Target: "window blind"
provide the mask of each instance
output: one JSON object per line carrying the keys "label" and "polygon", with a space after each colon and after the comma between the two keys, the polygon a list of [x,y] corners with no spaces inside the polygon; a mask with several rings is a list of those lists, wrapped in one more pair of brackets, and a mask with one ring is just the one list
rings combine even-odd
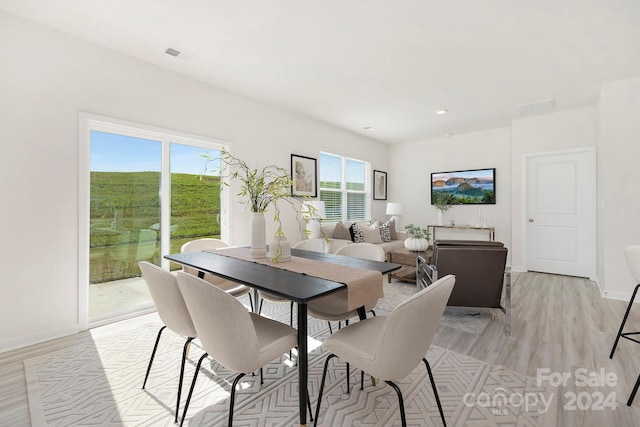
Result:
{"label": "window blind", "polygon": [[369,186],[367,180],[367,171],[369,167],[367,163],[363,161],[321,152],[319,169],[320,183],[319,187],[321,200],[325,202],[326,215],[325,222],[336,222],[341,220],[360,221],[367,219],[369,212],[367,190]]}

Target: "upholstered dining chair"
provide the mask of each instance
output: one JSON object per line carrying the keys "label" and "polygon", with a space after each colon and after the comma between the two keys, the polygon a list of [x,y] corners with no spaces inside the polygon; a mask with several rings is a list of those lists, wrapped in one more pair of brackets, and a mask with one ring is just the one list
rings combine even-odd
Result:
{"label": "upholstered dining chair", "polygon": [[173,422],[177,422],[186,359],[190,343],[198,335],[177,283],[176,277],[172,273],[146,261],[142,261],[138,264],[160,318],[164,325],[159,330],[151,355],[142,387],[144,390],[146,385],[162,332],[167,328],[179,335],[186,337],[182,357],[177,396],[175,418]]}
{"label": "upholstered dining chair", "polygon": [[[231,281],[222,278],[205,272],[203,279],[215,285],[235,297],[239,297],[248,294],[251,310],[253,312],[253,300],[251,294],[251,288],[247,286]],[[181,253],[185,253],[217,249],[222,248],[229,247],[228,243],[222,240],[214,238],[202,238],[187,242],[181,246]],[[198,270],[187,266],[183,266],[183,271],[190,274],[198,276]]]}
{"label": "upholstered dining chair", "polygon": [[[357,310],[348,310],[347,305],[347,290],[344,289],[324,297],[319,298],[309,302],[307,306],[308,314],[315,318],[328,321],[347,322],[350,318],[358,316]],[[355,244],[346,245],[337,250],[335,254],[339,255],[376,261],[385,261],[385,253],[383,249],[377,245],[369,243],[353,243]],[[373,310],[378,300],[369,302],[365,306],[365,313],[370,311],[374,314]],[[330,333],[333,333],[330,322],[329,324]]]}
{"label": "upholstered dining chair", "polygon": [[[625,325],[639,288],[640,288],[640,245],[629,245],[624,248],[625,256],[628,268],[634,280],[637,284],[635,287],[627,307],[609,357],[612,358],[616,349],[620,338],[624,338],[637,343],[640,343],[637,339],[636,339],[631,336],[640,334],[640,332],[623,332]],[[640,386],[640,375],[639,375],[627,402],[630,407]]]}
{"label": "upholstered dining chair", "polygon": [[297,345],[297,331],[290,326],[247,311],[240,302],[224,291],[197,277],[183,272],[178,272],[177,279],[200,340],[206,352],[198,361],[188,396],[184,408],[181,424],[184,422],[200,368],[204,359],[209,356],[226,368],[239,373],[234,379],[231,390],[228,425],[232,427],[236,386],[242,377],[258,369],[289,351]]}
{"label": "upholstered dining chair", "polygon": [[[455,276],[448,275],[400,303],[388,316],[376,316],[347,326],[329,337],[322,343],[322,347],[330,353],[325,360],[316,410],[315,426],[319,417],[322,395],[329,363],[332,358],[337,357],[377,378],[382,379],[396,391],[399,401],[402,426],[406,426],[406,420],[403,397],[400,389],[394,382],[406,377],[422,360],[426,367],[439,411],[445,427],[446,422],[430,366],[425,356],[430,346],[442,315],[455,283]],[[361,388],[363,387],[361,375]]]}

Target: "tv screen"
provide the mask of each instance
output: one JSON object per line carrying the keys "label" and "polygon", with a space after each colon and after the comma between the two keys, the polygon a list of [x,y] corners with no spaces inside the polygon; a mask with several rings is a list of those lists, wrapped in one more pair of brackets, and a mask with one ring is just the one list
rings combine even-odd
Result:
{"label": "tv screen", "polygon": [[483,169],[443,172],[431,173],[431,205],[458,204],[495,204],[495,168]]}

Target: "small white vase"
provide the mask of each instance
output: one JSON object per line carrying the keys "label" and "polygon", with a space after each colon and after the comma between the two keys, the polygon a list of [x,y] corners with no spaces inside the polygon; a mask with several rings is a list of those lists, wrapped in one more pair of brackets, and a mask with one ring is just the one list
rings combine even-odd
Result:
{"label": "small white vase", "polygon": [[285,236],[280,237],[274,236],[273,240],[269,245],[269,251],[267,256],[271,261],[278,262],[285,262],[291,260],[291,250],[290,243]]}
{"label": "small white vase", "polygon": [[252,257],[257,259],[266,257],[266,226],[264,214],[263,212],[253,212],[251,220],[251,247],[250,252]]}
{"label": "small white vase", "polygon": [[444,214],[442,210],[438,210],[437,213],[437,220],[436,225],[442,226],[445,224],[444,219]]}
{"label": "small white vase", "polygon": [[427,239],[419,238],[407,238],[404,242],[405,248],[411,251],[422,252],[428,249],[429,245],[429,241]]}

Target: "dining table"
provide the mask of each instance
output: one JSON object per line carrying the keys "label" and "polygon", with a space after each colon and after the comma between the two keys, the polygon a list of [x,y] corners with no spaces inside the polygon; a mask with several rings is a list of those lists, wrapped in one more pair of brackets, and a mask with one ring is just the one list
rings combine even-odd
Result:
{"label": "dining table", "polygon": [[[198,270],[201,277],[206,273],[214,274],[228,280],[237,282],[253,288],[256,302],[258,291],[265,291],[297,303],[297,330],[298,342],[299,418],[300,426],[306,426],[307,412],[308,355],[307,336],[307,303],[313,300],[346,288],[350,292],[349,281],[341,281],[337,272],[341,272],[348,276],[361,274],[363,270],[380,273],[380,280],[375,280],[371,295],[380,295],[382,291],[382,276],[401,268],[400,264],[368,260],[296,249],[291,250],[291,260],[298,260],[298,263],[280,262],[270,262],[267,258],[253,259],[249,256],[235,256],[243,249],[249,254],[249,248],[225,248],[216,250],[165,255],[166,259]],[[356,308],[361,319],[365,318],[364,303]],[[295,265],[311,265],[313,272],[307,271],[303,268],[288,268]],[[330,279],[321,277],[315,272],[319,270],[329,272]],[[360,293],[358,297],[364,301],[368,298]]]}

